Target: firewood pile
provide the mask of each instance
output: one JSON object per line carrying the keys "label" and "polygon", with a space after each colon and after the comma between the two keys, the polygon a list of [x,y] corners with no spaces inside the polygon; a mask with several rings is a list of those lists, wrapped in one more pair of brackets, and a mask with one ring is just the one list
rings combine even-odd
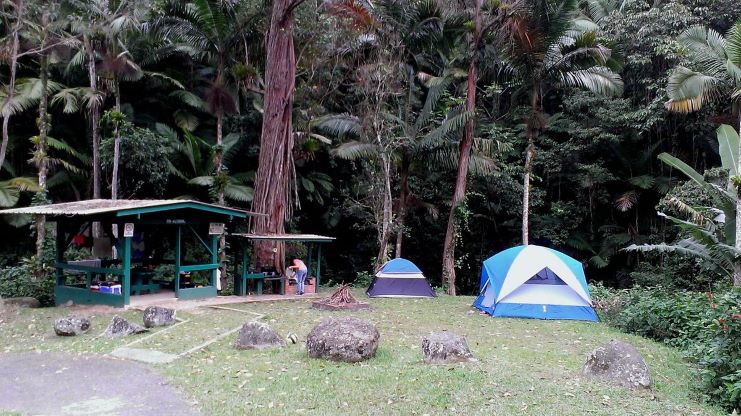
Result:
{"label": "firewood pile", "polygon": [[356,310],[373,309],[368,303],[358,301],[352,294],[347,284],[342,284],[332,295],[326,298],[313,302],[312,307],[317,309],[328,310]]}

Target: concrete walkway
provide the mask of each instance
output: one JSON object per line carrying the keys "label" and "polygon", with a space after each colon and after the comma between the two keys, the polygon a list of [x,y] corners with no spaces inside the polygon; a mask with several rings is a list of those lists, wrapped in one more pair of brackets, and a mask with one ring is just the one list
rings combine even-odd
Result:
{"label": "concrete walkway", "polygon": [[0,354],[0,411],[11,411],[34,415],[80,416],[85,415],[136,416],[195,416],[199,414],[197,410],[186,402],[178,391],[168,385],[165,379],[141,364],[98,356],[87,357],[55,353]]}
{"label": "concrete walkway", "polygon": [[282,295],[222,296],[193,300],[179,300],[173,297],[172,292],[148,295],[132,296],[127,309],[138,309],[142,310],[149,306],[160,306],[180,310],[185,310],[208,306],[247,303],[256,303],[280,301],[296,301],[320,298],[328,296],[328,293],[297,295]]}

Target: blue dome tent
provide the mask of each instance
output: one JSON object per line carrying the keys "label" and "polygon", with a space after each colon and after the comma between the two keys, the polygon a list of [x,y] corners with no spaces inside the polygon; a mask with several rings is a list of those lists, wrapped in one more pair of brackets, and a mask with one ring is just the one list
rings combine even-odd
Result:
{"label": "blue dome tent", "polygon": [[434,297],[436,296],[420,269],[411,261],[401,258],[397,258],[389,261],[383,265],[374,278],[366,293],[370,297]]}
{"label": "blue dome tent", "polygon": [[503,251],[484,261],[480,281],[480,293],[474,303],[475,307],[495,317],[516,317],[545,319],[599,321],[593,308],[583,268],[580,262],[562,253],[552,249],[533,245],[514,247]]}

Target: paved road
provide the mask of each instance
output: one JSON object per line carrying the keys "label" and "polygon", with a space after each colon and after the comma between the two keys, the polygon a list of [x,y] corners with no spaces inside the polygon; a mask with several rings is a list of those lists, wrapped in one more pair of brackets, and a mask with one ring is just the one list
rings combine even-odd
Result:
{"label": "paved road", "polygon": [[123,416],[155,415],[162,416],[195,416],[199,413],[184,400],[181,394],[168,384],[164,378],[143,365],[129,361],[109,359],[101,356],[87,357],[54,353],[22,353],[18,354],[0,354],[0,411],[15,411],[24,414],[66,416],[98,415]]}

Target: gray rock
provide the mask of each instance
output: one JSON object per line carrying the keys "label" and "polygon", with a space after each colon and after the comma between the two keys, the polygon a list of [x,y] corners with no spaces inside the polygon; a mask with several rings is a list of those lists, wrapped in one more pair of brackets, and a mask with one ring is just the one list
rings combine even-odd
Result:
{"label": "gray rock", "polygon": [[235,344],[236,349],[256,349],[275,348],[273,347],[281,348],[286,346],[285,340],[267,325],[263,323],[250,321],[244,324],[237,333]]}
{"label": "gray rock", "polygon": [[376,327],[370,322],[354,317],[342,317],[325,319],[311,330],[307,337],[306,346],[309,356],[313,358],[322,358],[335,361],[354,362],[362,361],[374,356],[377,349],[380,335]]}
{"label": "gray rock", "polygon": [[144,310],[143,319],[144,325],[146,328],[150,328],[158,326],[166,326],[174,324],[176,322],[175,315],[175,311],[176,310],[157,306],[149,306]]}
{"label": "gray rock", "polygon": [[5,298],[4,303],[6,306],[22,308],[38,308],[41,306],[39,301],[32,297],[16,297],[14,298]]}
{"label": "gray rock", "polygon": [[134,324],[121,317],[117,315],[113,317],[111,322],[103,334],[106,338],[114,338],[138,333],[147,332],[148,330],[140,325]]}
{"label": "gray rock", "polygon": [[423,359],[425,363],[439,364],[471,361],[473,356],[464,337],[450,332],[437,332],[423,338],[422,347]]}
{"label": "gray rock", "polygon": [[633,345],[621,341],[613,340],[607,344],[597,348],[589,355],[583,369],[583,374],[588,376],[598,378],[616,384],[632,388],[650,388],[651,382],[649,370],[641,355]]}
{"label": "gray rock", "polygon": [[74,336],[86,333],[90,329],[91,323],[90,319],[84,316],[76,315],[68,315],[68,316],[56,319],[53,325],[56,335],[61,336]]}

